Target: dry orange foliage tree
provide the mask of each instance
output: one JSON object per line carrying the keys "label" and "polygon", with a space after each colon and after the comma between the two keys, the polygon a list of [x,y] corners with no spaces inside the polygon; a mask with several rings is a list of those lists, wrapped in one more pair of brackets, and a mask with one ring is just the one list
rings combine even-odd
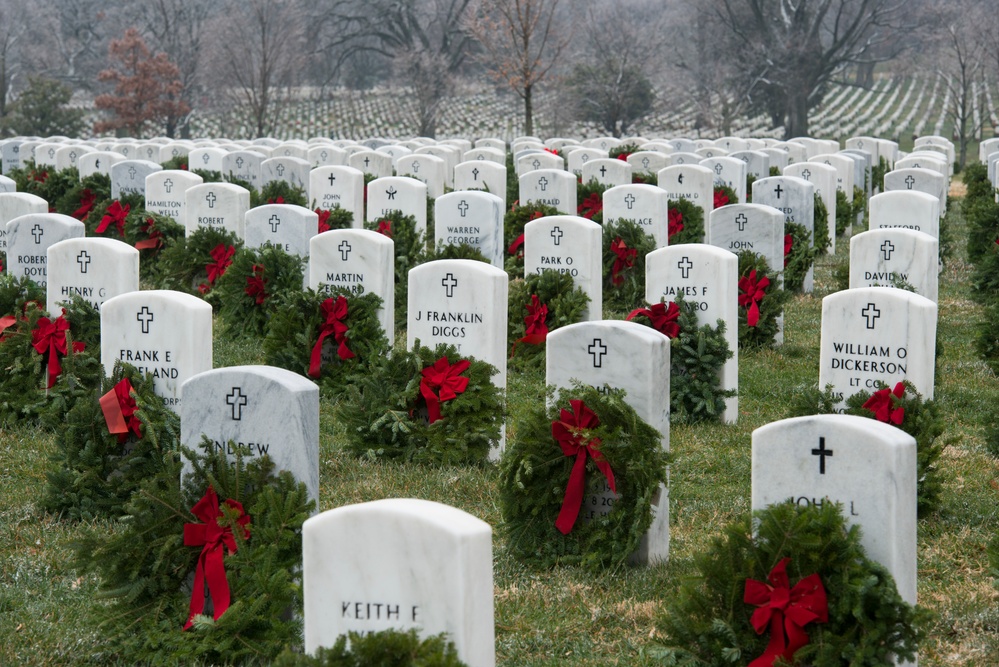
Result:
{"label": "dry orange foliage tree", "polygon": [[99,109],[110,112],[111,117],[95,123],[94,130],[99,133],[123,129],[131,136],[141,137],[147,129],[168,124],[166,120],[181,117],[189,111],[189,106],[180,98],[182,87],[179,70],[164,53],[152,55],[137,28],[129,28],[120,39],[112,40],[109,47],[109,58],[113,66],[99,73],[99,81],[114,83],[114,92],[98,96],[95,100],[95,106]]}

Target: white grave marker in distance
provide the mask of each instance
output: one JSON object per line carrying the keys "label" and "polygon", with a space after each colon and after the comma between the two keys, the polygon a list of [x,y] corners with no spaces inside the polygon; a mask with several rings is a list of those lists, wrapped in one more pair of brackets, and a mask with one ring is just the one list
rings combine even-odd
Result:
{"label": "white grave marker in distance", "polygon": [[[834,254],[836,237],[836,206],[837,172],[834,167],[821,163],[811,162],[807,160],[787,166],[782,174],[786,176],[797,177],[813,184],[827,210],[827,227],[829,243],[826,254]],[[813,231],[814,229],[814,203],[813,205]]]}
{"label": "white grave marker in distance", "polygon": [[465,244],[477,249],[489,260],[492,265],[502,269],[504,261],[503,202],[499,197],[485,192],[467,192],[459,191],[443,195],[435,199],[435,246],[460,245]]}
{"label": "white grave marker in distance", "polygon": [[[292,473],[296,480],[305,484],[310,497],[319,509],[319,391],[317,385],[303,376],[285,369],[260,365],[248,365],[213,369],[192,376],[183,383],[182,394],[185,398],[181,410],[181,444],[196,451],[202,450],[202,437],[207,436],[215,450],[224,451],[229,460],[235,460],[236,452],[229,448],[229,441],[246,448],[245,455],[249,461],[266,454],[273,460],[277,471],[286,470]],[[193,466],[185,458],[182,477],[192,474]]]}
{"label": "white grave marker in distance", "polygon": [[613,158],[599,158],[588,161],[581,170],[582,178],[582,183],[586,184],[593,180],[604,186],[610,187],[632,184],[632,168],[629,162]]}
{"label": "white grave marker in distance", "polygon": [[937,239],[923,232],[901,228],[895,229],[881,229],[864,232],[853,237],[850,244],[849,271],[849,287],[893,286],[897,282],[911,285],[916,292],[936,303],[938,296],[939,244]]}
{"label": "white grave marker in distance", "polygon": [[125,160],[124,156],[112,151],[94,151],[82,155],[77,159],[77,164],[81,181],[89,176],[99,173],[110,177],[112,165]]}
{"label": "white grave marker in distance", "polygon": [[445,159],[431,154],[419,153],[399,157],[396,162],[396,172],[398,176],[404,176],[416,179],[426,184],[429,197],[436,199],[444,194],[446,181],[447,163]]}
{"label": "white grave marker in distance", "polygon": [[849,396],[861,391],[875,392],[881,383],[893,387],[898,381],[907,380],[928,400],[934,396],[937,304],[925,297],[904,290],[887,287],[865,287],[840,291],[825,297],[822,304],[819,386],[832,385],[841,406]]}
{"label": "white grave marker in distance", "polygon": [[245,245],[249,248],[259,248],[269,243],[278,247],[290,254],[304,257],[308,256],[310,239],[318,233],[318,215],[315,211],[298,205],[282,204],[267,204],[247,210],[244,217]]}
{"label": "white grave marker in distance", "polygon": [[541,217],[525,224],[524,261],[525,276],[546,271],[566,273],[572,276],[575,286],[583,290],[590,299],[584,316],[586,320],[602,320],[602,298],[603,276],[602,251],[602,226],[582,217],[567,215]]}
{"label": "white grave marker in distance", "polygon": [[923,168],[908,168],[904,169],[893,170],[885,174],[884,181],[885,191],[918,191],[927,193],[937,197],[940,202],[941,218],[946,211],[946,190],[948,186],[947,180],[935,170]]}
{"label": "white grave marker in distance", "polygon": [[115,361],[120,360],[135,366],[140,373],[153,375],[155,393],[164,399],[165,406],[179,412],[182,385],[188,378],[212,368],[212,306],[202,299],[186,293],[166,290],[149,290],[122,294],[105,301],[101,309],[101,362],[107,374],[112,373]]}
{"label": "white grave marker in distance", "polygon": [[658,186],[666,191],[671,202],[684,198],[703,211],[705,221],[713,208],[713,196],[714,172],[697,164],[689,164],[675,165],[663,169],[658,172]]}
{"label": "white grave marker in distance", "polygon": [[304,192],[308,202],[309,173],[311,169],[311,164],[303,158],[282,155],[269,158],[261,161],[261,187],[265,186],[272,182],[278,181],[286,183],[295,189],[299,189]]}
{"label": "white grave marker in distance", "polygon": [[543,151],[523,155],[517,158],[515,165],[516,171],[520,177],[532,171],[543,170],[555,170],[564,171],[565,165],[563,158],[557,155]]}
{"label": "white grave marker in distance", "polygon": [[416,222],[416,230],[422,239],[426,237],[427,217],[427,186],[419,180],[407,177],[390,177],[373,179],[368,184],[366,222],[377,222],[393,211],[399,210],[405,215],[412,215]]}
{"label": "white grave marker in distance", "polygon": [[310,207],[321,210],[331,210],[339,206],[353,214],[352,227],[359,229],[363,227],[364,219],[364,174],[359,170],[346,166],[319,166],[310,172],[310,184],[309,191],[311,199]]}
{"label": "white grave marker in distance", "polygon": [[84,224],[71,216],[55,213],[30,213],[15,218],[6,223],[7,261],[5,271],[8,275],[18,278],[29,278],[43,288],[47,286],[48,278],[47,265],[47,251],[50,246],[67,239],[84,237],[86,232]]}
{"label": "white grave marker in distance", "polygon": [[[814,246],[814,196],[815,188],[812,183],[793,176],[777,176],[758,180],[754,182],[752,190],[753,203],[767,205],[782,211],[785,216],[785,234],[789,224],[798,224],[804,227],[809,234],[810,246]],[[814,267],[811,267],[804,278],[803,291],[808,294],[813,290],[814,280]]]}
{"label": "white grave marker in distance", "polygon": [[934,195],[924,192],[904,190],[890,190],[873,196],[869,201],[869,229],[899,228],[910,229],[926,233],[938,239],[941,214],[940,200]]}
{"label": "white grave marker in distance", "polygon": [[851,415],[817,415],[782,420],[757,428],[752,434],[752,510],[760,510],[775,503],[790,502],[804,506],[829,502],[840,503],[848,524],[860,524],[862,531],[862,543],[869,557],[885,566],[891,573],[901,597],[912,605],[916,603],[917,559],[916,528],[917,488],[916,444],[914,438],[898,428],[872,419]]}
{"label": "white grave marker in distance", "polygon": [[[719,156],[704,159],[698,164],[711,170],[714,174],[714,184],[730,187],[734,192],[738,201],[729,203],[746,203],[747,163],[740,159],[726,156]],[[705,213],[705,219],[710,212],[708,209]]]}
{"label": "white grave marker in distance", "polygon": [[386,499],[329,510],[307,520],[303,526],[303,570],[305,651],[311,654],[321,647],[331,647],[340,636],[352,631],[364,633],[393,629],[417,628],[422,635],[433,636],[444,632],[455,645],[460,659],[471,667],[495,667],[494,617],[493,613],[492,530],[488,524],[460,510],[431,501],[412,499]]}
{"label": "white grave marker in distance", "polygon": [[365,149],[349,155],[347,159],[347,165],[368,174],[372,175],[377,179],[393,176],[393,158],[389,155]]}
{"label": "white grave marker in distance", "polygon": [[519,178],[519,200],[521,205],[536,204],[541,204],[554,207],[561,213],[574,216],[577,212],[577,180],[574,174],[568,171],[551,169],[542,169],[523,174]]}
{"label": "white grave marker in distance", "polygon": [[241,150],[229,152],[223,157],[222,171],[223,179],[228,182],[236,179],[247,182],[251,187],[259,189],[261,186],[261,165],[266,156],[256,150]]}
{"label": "white grave marker in distance", "polygon": [[625,219],[631,220],[642,226],[646,233],[654,238],[657,248],[666,247],[668,243],[668,194],[659,187],[647,184],[618,185],[606,190],[603,195],[603,222]]}
{"label": "white grave marker in distance", "polygon": [[14,192],[10,193],[0,193],[0,250],[6,253],[8,249],[7,240],[7,223],[20,216],[31,214],[43,214],[48,212],[48,203],[44,198],[29,193]]}
{"label": "white grave marker in distance", "polygon": [[191,187],[203,184],[202,176],[183,170],[162,170],[149,174],[146,179],[145,209],[150,212],[169,217],[186,228],[187,224],[186,207],[186,191]]}
{"label": "white grave marker in distance", "polygon": [[131,245],[115,239],[91,237],[82,237],[63,240],[47,247],[48,275],[46,310],[50,313],[58,313],[62,304],[78,294],[99,311],[104,301],[120,294],[139,290],[139,251]]}
{"label": "white grave marker in distance", "polygon": [[240,240],[245,237],[244,228],[245,214],[250,206],[250,192],[243,187],[227,183],[205,183],[189,187],[186,191],[186,211],[187,221],[186,232],[188,236],[200,227],[220,229],[234,233]]}
{"label": "white grave marker in distance", "polygon": [[310,239],[309,274],[309,287],[317,292],[330,294],[332,287],[346,288],[355,294],[375,293],[382,298],[382,304],[378,316],[387,340],[391,346],[395,340],[394,317],[394,242],[389,237],[374,231],[362,229],[329,230]]}
{"label": "white grave marker in distance", "polygon": [[123,160],[112,165],[110,170],[111,184],[111,198],[117,200],[127,194],[136,194],[145,195],[145,179],[151,173],[162,170],[162,165],[146,160]]}

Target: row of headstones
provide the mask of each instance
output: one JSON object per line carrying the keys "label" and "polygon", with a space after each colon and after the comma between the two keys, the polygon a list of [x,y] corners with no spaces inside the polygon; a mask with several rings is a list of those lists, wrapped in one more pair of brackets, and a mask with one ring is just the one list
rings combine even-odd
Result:
{"label": "row of headstones", "polygon": [[[999,162],[999,137],[995,137],[981,142],[979,146],[979,159],[983,164],[987,165],[988,178],[993,187],[999,189]],[[996,193],[996,200],[999,204],[999,193]]]}

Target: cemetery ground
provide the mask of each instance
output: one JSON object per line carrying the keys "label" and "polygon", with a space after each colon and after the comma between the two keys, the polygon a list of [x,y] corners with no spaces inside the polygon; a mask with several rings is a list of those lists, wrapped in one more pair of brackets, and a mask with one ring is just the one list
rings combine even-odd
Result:
{"label": "cemetery ground", "polygon": [[[786,310],[784,346],[774,350],[740,352],[740,417],[737,425],[673,426],[671,433],[672,463],[670,502],[671,545],[669,562],[651,567],[628,567],[597,574],[570,566],[542,571],[508,556],[501,531],[494,531],[496,652],[498,665],[654,665],[661,618],[682,581],[694,574],[693,560],[728,523],[750,511],[750,440],[752,429],[787,416],[790,402],[799,389],[816,384],[818,375],[821,297],[837,289],[833,269],[846,261],[849,243],[840,242],[835,255],[819,258],[815,294],[795,297]],[[918,523],[918,602],[935,614],[920,652],[920,665],[999,665],[999,598],[987,560],[986,545],[995,534],[999,489],[999,465],[985,450],[985,422],[999,396],[999,382],[975,353],[972,340],[983,310],[969,296],[971,269],[964,256],[965,230],[958,205],[947,216],[954,248],[940,275],[939,328],[942,350],[938,363],[936,396],[947,424],[943,438],[960,438],[945,451],[941,464],[944,480],[940,510]],[[0,665],[108,664],[99,627],[103,617],[95,578],[78,576],[71,568],[71,544],[81,533],[81,526],[39,511],[49,453],[54,450],[53,435],[25,424],[0,429]],[[435,467],[357,459],[342,451],[334,401],[321,401],[321,510],[388,497],[424,498],[456,506],[496,527],[501,523],[496,467]],[[508,438],[515,438],[517,417],[542,398],[543,371],[532,374],[510,373]],[[216,336],[215,367],[262,362],[259,344],[223,342]],[[114,532],[114,523],[100,523],[96,528]]]}

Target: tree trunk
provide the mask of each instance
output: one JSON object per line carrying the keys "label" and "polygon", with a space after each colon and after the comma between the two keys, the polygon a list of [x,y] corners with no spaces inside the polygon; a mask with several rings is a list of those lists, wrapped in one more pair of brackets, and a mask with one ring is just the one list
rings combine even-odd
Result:
{"label": "tree trunk", "polygon": [[533,136],[533,110],[532,89],[532,85],[529,84],[525,86],[523,91],[524,95],[525,125],[524,134],[528,136]]}
{"label": "tree trunk", "polygon": [[785,130],[785,140],[797,137],[808,136],[808,94],[805,86],[797,86],[788,89],[788,93]]}

